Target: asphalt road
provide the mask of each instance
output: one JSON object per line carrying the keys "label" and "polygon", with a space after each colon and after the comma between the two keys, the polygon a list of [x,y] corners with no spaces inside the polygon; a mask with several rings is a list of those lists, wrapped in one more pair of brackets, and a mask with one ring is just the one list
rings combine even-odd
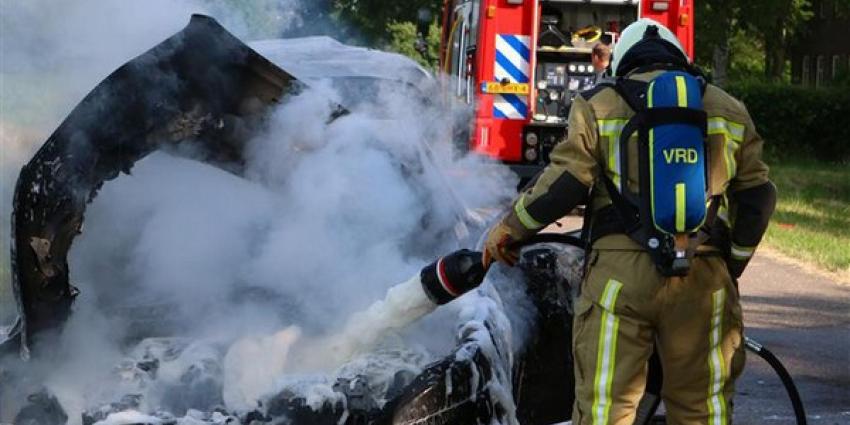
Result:
{"label": "asphalt road", "polygon": [[[815,425],[850,425],[850,285],[811,271],[771,254],[757,254],[740,281],[746,335],[765,345],[782,361],[796,382],[807,411],[808,423]],[[782,384],[767,364],[756,355],[748,353],[747,366],[738,384],[735,410],[736,424],[794,424],[793,414]]]}

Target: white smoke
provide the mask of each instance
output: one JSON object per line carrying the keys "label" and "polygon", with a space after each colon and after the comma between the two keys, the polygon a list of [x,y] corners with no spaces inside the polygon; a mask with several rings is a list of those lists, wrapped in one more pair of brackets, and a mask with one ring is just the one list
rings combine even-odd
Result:
{"label": "white smoke", "polygon": [[[0,0],[0,238],[3,242],[3,252],[8,252],[11,205],[17,175],[21,167],[71,110],[95,85],[121,64],[145,51],[186,25],[192,12],[212,15],[238,36],[256,38],[273,37],[284,27],[299,23],[299,5],[297,0],[258,0],[247,2],[224,0],[148,0],[143,2],[115,0],[70,0],[66,1],[38,0],[26,1]],[[14,316],[10,293],[9,256],[4,253],[0,259],[0,324],[6,324]]]}
{"label": "white smoke", "polygon": [[[328,125],[323,123],[332,110],[325,90],[307,91],[276,110],[271,128],[251,145],[247,180],[198,162],[157,154],[139,163],[130,177],[122,177],[107,186],[89,209],[86,232],[77,240],[72,257],[72,277],[89,300],[100,300],[106,309],[165,304],[170,320],[165,331],[228,342],[247,335],[258,335],[256,348],[241,352],[239,359],[281,371],[286,353],[298,332],[329,335],[345,328],[351,315],[381,298],[389,287],[408,278],[437,256],[459,247],[453,228],[467,207],[494,207],[508,195],[513,184],[506,172],[492,163],[479,160],[453,161],[447,140],[424,140],[434,122],[450,122],[450,116],[438,121],[424,120],[422,106],[411,103],[399,117],[376,119],[374,111],[357,111]],[[441,320],[444,330],[430,335],[431,344],[454,341],[453,320]],[[302,330],[284,330],[282,338],[265,339],[261,336],[294,324]],[[263,358],[249,353],[280,353],[279,361],[263,362]],[[340,366],[302,356],[303,365]],[[268,383],[249,380],[241,388],[268,388]],[[286,364],[288,372],[304,372],[298,364]],[[269,380],[268,369],[255,375],[258,379]],[[388,92],[385,101],[394,101],[394,92]],[[315,355],[332,357],[330,352]]]}
{"label": "white smoke", "polygon": [[[255,336],[261,349],[265,336],[277,333],[290,344],[302,335],[327,335],[343,329],[349,317],[383,296],[391,285],[404,281],[437,256],[458,248],[456,225],[460,217],[476,209],[496,207],[511,195],[516,183],[505,168],[479,158],[455,158],[448,135],[455,112],[419,101],[392,87],[382,87],[376,101],[328,124],[337,93],[321,84],[278,106],[267,129],[249,144],[246,179],[193,160],[157,153],[137,163],[132,173],[107,184],[87,211],[84,232],[75,242],[70,255],[71,279],[82,291],[72,317],[52,355],[33,362],[26,372],[33,383],[45,383],[67,410],[72,424],[104,392],[119,392],[120,388],[102,388],[105,377],[127,352],[123,342],[139,335],[180,336],[227,345],[245,336]],[[2,149],[2,226],[7,230],[13,184],[18,168],[84,94],[117,66],[182,28],[192,12],[211,13],[238,36],[266,37],[299,20],[295,1],[252,2],[252,8],[235,2],[197,0],[136,2],[83,0],[62,2],[1,0],[3,20]],[[443,355],[453,343],[458,305],[439,311],[403,336]],[[0,406],[0,421],[12,413]]]}

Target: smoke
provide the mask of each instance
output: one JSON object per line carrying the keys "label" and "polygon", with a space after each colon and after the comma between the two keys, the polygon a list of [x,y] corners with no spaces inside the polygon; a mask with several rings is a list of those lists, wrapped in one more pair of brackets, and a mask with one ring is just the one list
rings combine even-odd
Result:
{"label": "smoke", "polygon": [[[185,26],[191,13],[202,13],[212,15],[238,36],[253,38],[275,37],[282,28],[299,24],[301,7],[296,0],[259,0],[248,2],[224,0],[154,0],[142,2],[128,2],[120,0],[76,0],[66,1],[36,0],[30,1],[0,0],[0,240],[4,241],[4,251],[8,253],[11,205],[15,182],[20,168],[86,93],[116,68]],[[9,257],[5,254],[0,257],[0,322],[6,324],[13,315],[9,281]]]}
{"label": "smoke", "polygon": [[[154,0],[142,2],[128,2],[120,0],[77,0],[65,1],[37,0],[22,2],[11,0],[0,0],[0,238],[3,242],[4,252],[8,252],[11,205],[17,175],[21,167],[71,110],[95,85],[120,65],[143,52],[185,26],[191,13],[203,13],[214,17],[236,35],[245,39],[274,38],[287,28],[304,26],[302,14],[307,9],[297,0],[257,0],[249,2],[230,0]],[[14,316],[14,305],[10,291],[9,256],[5,254],[0,257],[0,324],[7,324]]]}
{"label": "smoke", "polygon": [[[492,207],[509,196],[513,183],[504,169],[483,160],[454,160],[447,140],[428,140],[441,134],[430,127],[436,122],[450,122],[450,117],[428,117],[441,114],[426,105],[408,104],[401,114],[389,118],[367,108],[325,124],[332,110],[333,93],[318,87],[294,98],[276,110],[270,128],[250,144],[246,180],[198,162],[157,153],[137,164],[132,176],[122,177],[106,186],[88,211],[87,230],[77,241],[71,257],[72,278],[90,302],[97,300],[103,312],[156,310],[169,312],[154,323],[144,320],[146,337],[156,328],[160,333],[216,340],[226,345],[247,335],[262,336],[295,325],[307,336],[331,335],[344,328],[351,315],[383,297],[389,287],[408,278],[437,256],[459,247],[455,226],[469,208]],[[430,332],[428,344],[450,345],[454,338],[454,319],[447,313],[422,327],[442,327],[441,332]],[[284,330],[282,339],[261,340],[253,353],[281,353],[271,365],[283,361],[296,332]],[[380,109],[398,97],[390,87],[380,95]],[[263,357],[243,354],[240,359],[265,365]],[[109,320],[115,327],[128,326],[117,333],[129,334],[133,325]],[[303,372],[298,365],[287,364],[287,371]],[[241,387],[258,387],[258,381],[247,381]],[[75,315],[71,321],[89,320]],[[268,381],[268,373],[255,375]]]}
{"label": "smoke", "polygon": [[[346,98],[329,84],[320,83],[277,107],[266,128],[248,146],[245,176],[237,176],[210,165],[165,153],[156,153],[137,163],[131,174],[108,183],[87,210],[85,230],[75,242],[70,255],[71,279],[81,290],[75,312],[51,354],[32,362],[18,374],[28,377],[26,389],[45,385],[59,398],[74,424],[83,409],[120,393],[120,386],[104,387],[109,375],[131,348],[126,343],[150,336],[175,336],[226,347],[245,336],[281,335],[291,344],[301,335],[325,336],[342,329],[349,317],[383,296],[391,285],[404,281],[437,256],[474,241],[478,234],[465,235],[457,223],[477,210],[496,208],[512,195],[516,182],[506,169],[490,161],[472,157],[456,158],[451,146],[450,128],[458,113],[421,97],[411,97],[409,89],[390,84],[369,88],[374,101],[357,107],[347,116],[328,122],[336,103]],[[230,2],[197,0],[136,2],[83,0],[62,2],[2,0],[3,50],[0,127],[2,135],[2,229],[7,229],[12,190],[17,170],[85,93],[116,67],[182,28],[191,13],[210,13],[237,35],[249,38],[272,37],[293,25],[305,25],[295,1]],[[399,337],[427,352],[444,354],[454,341],[454,324],[460,308],[470,311],[470,301],[442,309]],[[11,411],[0,408],[0,420],[6,420]]]}

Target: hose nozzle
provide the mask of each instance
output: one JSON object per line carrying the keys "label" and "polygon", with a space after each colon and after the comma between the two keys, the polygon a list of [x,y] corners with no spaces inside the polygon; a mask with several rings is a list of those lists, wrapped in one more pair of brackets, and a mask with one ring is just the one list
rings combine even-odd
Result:
{"label": "hose nozzle", "polygon": [[421,270],[420,277],[423,289],[431,301],[439,305],[445,304],[457,298],[481,284],[486,273],[482,260],[482,253],[465,249],[462,249],[439,259]]}

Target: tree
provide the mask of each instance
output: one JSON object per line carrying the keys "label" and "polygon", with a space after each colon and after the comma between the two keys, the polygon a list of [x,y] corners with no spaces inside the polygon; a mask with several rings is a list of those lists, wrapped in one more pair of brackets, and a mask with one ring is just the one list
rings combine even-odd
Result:
{"label": "tree", "polygon": [[405,22],[416,23],[418,11],[422,8],[429,10],[433,16],[440,16],[443,0],[407,0],[403,1],[385,0],[333,0],[333,7],[338,18],[342,21],[352,25],[360,31],[367,42],[372,43],[386,43],[392,38],[394,30],[397,34],[399,29],[396,25],[392,30],[391,25]]}
{"label": "tree", "polygon": [[237,32],[239,36],[248,39],[255,39],[285,37],[295,37],[313,35],[324,35],[339,36],[341,32],[339,26],[332,17],[332,0],[311,0],[307,1],[291,0],[202,0],[208,11],[219,18],[229,28]]}
{"label": "tree", "polygon": [[741,26],[750,31],[763,42],[765,53],[765,75],[769,81],[781,81],[785,74],[787,50],[794,36],[800,32],[804,23],[812,17],[810,0],[738,0],[741,16],[747,18],[740,20]]}
{"label": "tree", "polygon": [[422,65],[429,68],[435,68],[439,57],[440,27],[435,19],[429,27],[428,34],[424,34],[425,38],[425,50],[418,49],[417,44],[419,36],[417,32],[417,25],[411,22],[393,22],[388,25],[388,30],[390,34],[389,49],[398,53],[403,54],[415,60]]}
{"label": "tree", "polygon": [[734,27],[738,11],[738,0],[716,0],[711,2],[705,1],[699,1],[695,3],[697,17],[695,30],[696,54],[696,60],[698,64],[710,64],[713,71],[714,82],[719,85],[724,85],[727,79],[730,57],[730,43],[735,29]]}

